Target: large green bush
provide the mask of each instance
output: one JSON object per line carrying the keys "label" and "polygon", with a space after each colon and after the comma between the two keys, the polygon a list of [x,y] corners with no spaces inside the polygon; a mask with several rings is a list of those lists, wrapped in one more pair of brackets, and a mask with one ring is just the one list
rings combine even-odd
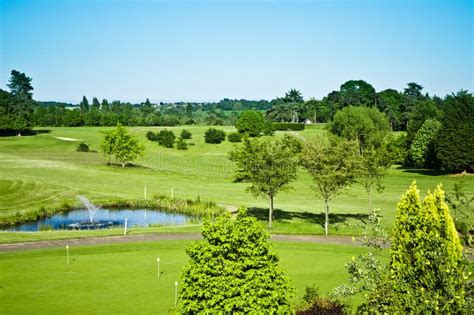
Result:
{"label": "large green bush", "polygon": [[173,148],[174,146],[175,141],[176,137],[173,131],[165,129],[162,129],[156,136],[156,141],[162,146],[169,148]]}
{"label": "large green bush", "polygon": [[227,137],[229,142],[234,142],[232,143],[240,142],[242,141],[242,137],[240,133],[236,132],[232,132],[234,133],[229,133]]}
{"label": "large green bush", "polygon": [[225,140],[226,135],[224,131],[215,129],[214,128],[210,128],[206,130],[204,136],[206,144],[207,143],[214,144],[218,144]]}
{"label": "large green bush", "polygon": [[246,215],[246,209],[240,209],[238,215],[234,219],[228,214],[219,217],[213,222],[205,222],[202,232],[203,240],[193,243],[186,251],[190,259],[183,269],[181,285],[179,295],[179,311],[183,314],[290,314],[290,301],[292,294],[288,279],[282,270],[278,268],[278,256],[268,239],[270,235],[257,220]]}

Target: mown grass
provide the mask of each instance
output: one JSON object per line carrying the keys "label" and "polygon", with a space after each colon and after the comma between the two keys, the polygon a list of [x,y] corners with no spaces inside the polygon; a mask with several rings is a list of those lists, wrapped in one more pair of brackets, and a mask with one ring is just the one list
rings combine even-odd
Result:
{"label": "mown grass", "polygon": [[[70,247],[70,266],[66,262],[66,253],[64,248],[0,253],[0,310],[0,314],[131,314],[165,314],[174,305],[174,282],[179,280],[181,270],[187,259],[184,249],[189,245],[190,241],[163,241],[153,242],[100,246]],[[296,289],[297,297],[301,297],[305,286],[314,284],[320,287],[323,293],[329,292],[337,285],[348,280],[344,265],[353,256],[364,252],[364,248],[348,246],[286,242],[274,242],[281,259],[280,265],[287,273]],[[157,279],[156,257],[160,257],[161,278]]]}
{"label": "mown grass", "polygon": [[[187,141],[195,144],[186,151],[164,148],[146,139],[145,133],[149,130],[163,129],[158,127],[133,127],[129,128],[146,146],[145,156],[137,162],[136,166],[123,168],[117,165],[106,165],[106,159],[98,152],[76,152],[75,148],[80,140],[88,143],[94,151],[98,151],[101,139],[101,131],[110,129],[103,127],[60,128],[42,128],[37,136],[0,137],[0,219],[19,213],[36,211],[42,207],[48,209],[61,206],[64,200],[75,204],[77,195],[84,195],[96,203],[105,203],[114,200],[143,200],[145,185],[149,196],[156,194],[170,194],[173,188],[175,198],[194,199],[198,197],[204,201],[213,201],[222,205],[246,206],[255,209],[254,213],[262,220],[266,220],[266,199],[256,199],[245,190],[247,184],[231,182],[235,168],[227,157],[234,144],[227,142],[216,145],[204,143],[203,135],[208,126],[184,126],[168,128],[178,133],[184,128],[193,132],[193,139]],[[324,205],[311,189],[311,178],[302,170],[291,191],[280,193],[275,199],[276,219],[272,232],[306,234],[322,234],[321,215]],[[373,196],[373,205],[381,209],[383,226],[388,229],[393,221],[397,202],[414,179],[423,194],[441,182],[449,192],[458,177],[430,171],[401,169],[393,167],[384,180],[385,191]],[[359,226],[367,211],[367,196],[361,185],[355,185],[331,202],[332,222],[329,233],[338,234],[352,234],[361,232]],[[325,132],[322,125],[293,133],[297,136],[311,140]],[[467,192],[474,195],[474,176],[466,178],[468,183]],[[234,127],[216,127],[229,132],[234,131]],[[74,141],[61,140],[60,137],[78,139]]]}

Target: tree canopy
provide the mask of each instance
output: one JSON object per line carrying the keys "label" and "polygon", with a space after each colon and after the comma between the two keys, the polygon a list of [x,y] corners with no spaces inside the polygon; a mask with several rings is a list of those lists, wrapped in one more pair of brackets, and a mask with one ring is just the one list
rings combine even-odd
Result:
{"label": "tree canopy", "polygon": [[210,313],[235,314],[261,313],[272,314],[290,313],[290,300],[292,296],[292,289],[284,272],[278,268],[278,256],[268,239],[270,235],[255,218],[247,217],[245,209],[240,209],[235,219],[231,218],[229,214],[218,217],[215,222],[205,221],[202,231],[203,240],[194,242],[186,251],[190,259],[183,269],[179,298],[179,311],[184,314]]}

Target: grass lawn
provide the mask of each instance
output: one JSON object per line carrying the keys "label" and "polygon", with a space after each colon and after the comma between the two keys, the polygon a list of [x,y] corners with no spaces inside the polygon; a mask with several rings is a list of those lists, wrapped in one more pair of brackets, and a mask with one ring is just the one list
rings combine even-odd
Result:
{"label": "grass lawn", "polygon": [[[15,252],[0,252],[0,314],[30,314],[34,313],[49,314],[113,314],[124,313],[149,314],[165,314],[174,305],[174,282],[179,280],[181,270],[187,259],[184,249],[189,245],[190,241],[164,241],[156,242],[70,248],[71,265],[67,265],[65,248]],[[344,264],[354,256],[363,252],[365,248],[349,246],[286,242],[274,242],[281,259],[281,267],[286,270],[299,297],[303,294],[305,286],[315,284],[320,287],[322,292],[329,292],[335,286],[347,280]],[[161,261],[161,278],[157,280],[157,256]]]}
{"label": "grass lawn", "polygon": [[[208,126],[167,127],[178,133],[184,128],[192,131],[193,139],[188,141],[195,144],[185,151],[160,147],[157,143],[148,141],[145,136],[146,131],[162,129],[157,127],[130,127],[131,132],[139,137],[146,147],[145,156],[137,162],[137,167],[107,166],[105,158],[98,152],[101,139],[101,131],[111,129],[103,127],[56,128],[43,128],[41,133],[35,136],[13,137],[0,137],[0,218],[18,213],[38,210],[41,206],[51,208],[59,206],[65,199],[75,203],[76,195],[85,195],[94,202],[99,203],[112,199],[136,199],[143,198],[144,187],[147,186],[148,196],[158,193],[169,194],[174,188],[174,195],[181,198],[195,198],[199,195],[202,200],[212,200],[224,205],[247,206],[262,220],[266,220],[267,210],[267,200],[256,199],[245,190],[246,184],[231,182],[235,167],[226,157],[234,145],[228,142],[216,145],[204,143],[203,135]],[[291,191],[281,193],[275,200],[275,222],[272,232],[280,233],[323,234],[322,218],[323,204],[311,189],[311,178],[302,170]],[[383,226],[389,228],[393,221],[397,201],[414,179],[423,194],[441,182],[449,192],[459,177],[444,175],[434,172],[416,171],[392,168],[384,180],[385,192],[374,195],[373,205],[381,209]],[[361,185],[355,185],[331,202],[331,216],[330,234],[351,234],[359,232],[360,220],[367,214],[367,196]],[[325,132],[320,125],[294,134],[310,140]],[[84,153],[74,151],[79,141],[86,141],[95,152]],[[468,193],[474,194],[474,176],[468,177]],[[234,127],[214,127],[229,132],[234,131]],[[0,243],[4,234],[0,233]]]}

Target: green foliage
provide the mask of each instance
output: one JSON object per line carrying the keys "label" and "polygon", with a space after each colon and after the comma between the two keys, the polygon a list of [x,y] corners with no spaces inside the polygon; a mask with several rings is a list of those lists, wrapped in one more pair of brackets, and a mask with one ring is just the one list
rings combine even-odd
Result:
{"label": "green foliage", "polygon": [[76,151],[81,152],[88,152],[90,151],[89,144],[88,146],[85,142],[81,142],[81,143],[77,145],[76,150]]}
{"label": "green foliage", "polygon": [[347,187],[355,182],[360,168],[360,161],[358,151],[358,144],[354,141],[334,141],[330,144],[321,142],[318,144],[312,144],[308,143],[304,146],[301,157],[301,163],[311,176],[315,184],[314,189],[318,195],[324,199],[325,207],[325,234],[328,235],[329,217],[329,201],[342,192]]}
{"label": "green foliage", "polygon": [[474,214],[474,196],[467,196],[466,191],[467,184],[464,180],[464,174],[459,181],[454,184],[453,192],[447,195],[446,199],[449,205],[453,211],[454,221],[456,228],[460,235],[464,244],[468,246],[472,245],[473,242],[471,232],[473,229],[472,219]]}
{"label": "green foliage", "polygon": [[305,125],[302,123],[272,123],[272,128],[273,126],[274,130],[281,131],[289,131],[287,130],[295,131],[305,130]]}
{"label": "green foliage", "polygon": [[347,140],[354,140],[359,142],[360,146],[360,152],[363,153],[365,149],[373,147],[378,148],[384,143],[390,131],[390,127],[386,116],[377,109],[359,106],[348,106],[336,113],[332,122],[327,125],[327,128],[330,132]]}
{"label": "green foliage", "polygon": [[11,70],[11,76],[7,85],[10,89],[11,94],[18,97],[22,100],[32,100],[32,92],[33,88],[31,84],[32,79],[29,77],[27,77],[25,73],[22,73],[16,70]]}
{"label": "green foliage", "polygon": [[406,136],[407,135],[398,135],[400,136],[392,137],[388,142],[386,146],[387,152],[389,156],[389,157],[393,164],[402,165],[404,164],[407,158],[408,154],[408,140]]}
{"label": "green foliage", "polygon": [[127,162],[132,162],[138,158],[138,157],[143,155],[145,149],[143,145],[139,143],[138,139],[128,133],[128,130],[122,126],[123,125],[118,124],[115,129],[105,132],[103,140],[101,144],[101,149],[105,154],[109,156],[109,164],[110,162],[110,157],[112,154],[116,157],[114,158],[121,163],[123,168]]}
{"label": "green foliage", "polygon": [[229,214],[218,217],[214,223],[207,221],[204,225],[202,232],[203,240],[194,242],[186,251],[190,259],[183,269],[179,297],[179,312],[185,314],[210,313],[242,314],[253,313],[266,313],[270,314],[290,313],[290,301],[292,293],[288,278],[278,267],[279,258],[272,245],[268,240],[270,236],[255,219],[247,216],[245,209],[240,209],[236,218],[232,219]]}
{"label": "green foliage", "polygon": [[162,129],[164,130],[160,130],[156,135],[156,140],[159,144],[160,145],[169,148],[173,148],[174,146],[175,141],[176,137],[173,131],[172,130]]}
{"label": "green foliage", "polygon": [[192,133],[189,131],[185,129],[183,129],[180,134],[180,138],[183,139],[192,139]]}
{"label": "green foliage", "polygon": [[388,168],[393,164],[388,153],[385,145],[378,148],[370,148],[365,150],[363,155],[360,160],[359,181],[365,189],[368,194],[368,210],[371,211],[372,207],[372,195],[374,191],[381,192],[384,190],[384,186],[382,184],[382,180],[384,177]]}
{"label": "green foliage", "polygon": [[176,143],[176,148],[179,150],[186,150],[188,149],[187,144],[184,140],[184,139],[180,137]]}
{"label": "green foliage", "polygon": [[269,227],[272,223],[273,199],[281,190],[289,189],[289,183],[295,180],[298,162],[295,156],[295,154],[299,149],[291,136],[286,135],[283,139],[274,140],[268,139],[261,140],[245,138],[242,145],[234,149],[229,155],[230,160],[236,163],[238,167],[234,181],[252,183],[247,189],[256,196],[264,196],[269,198]]}
{"label": "green foliage", "polygon": [[435,139],[435,145],[436,157],[440,162],[442,168],[453,171],[474,171],[474,96],[466,91],[461,91],[454,95],[447,96],[445,101],[444,110],[444,117],[441,121],[442,125]]}
{"label": "green foliage", "polygon": [[349,308],[336,298],[332,297],[324,297],[320,296],[318,288],[315,286],[306,286],[304,294],[302,300],[302,305],[299,306],[296,312],[297,315],[309,315],[332,314],[334,315],[339,314],[345,314],[349,313]]}
{"label": "green foliage", "polygon": [[242,137],[240,133],[236,132],[232,132],[234,133],[229,133],[227,136],[228,141],[230,142],[237,143],[235,142],[240,142],[242,141]]}
{"label": "green foliage", "polygon": [[440,186],[432,193],[428,193],[423,203],[420,202],[419,193],[414,182],[398,204],[397,214],[392,235],[392,240],[390,254],[389,279],[373,292],[383,292],[384,295],[377,294],[369,299],[369,306],[378,311],[393,313],[462,313],[468,311],[466,296],[466,285],[470,274],[467,269],[467,261],[463,254],[462,247],[447,205],[445,201],[444,193]]}
{"label": "green foliage", "polygon": [[417,132],[413,141],[410,147],[410,157],[412,161],[414,166],[419,167],[423,167],[432,166],[435,162],[434,150],[434,146],[433,142],[439,129],[441,125],[437,120],[428,119]]}
{"label": "green foliage", "polygon": [[253,110],[246,110],[241,113],[236,122],[235,126],[240,134],[246,134],[251,137],[257,137],[263,134],[268,133],[271,126],[265,119],[262,112]]}
{"label": "green foliage", "polygon": [[31,78],[27,77],[26,75],[15,70],[12,70],[9,86],[11,91],[10,93],[0,89],[0,131],[16,131],[20,136],[22,131],[28,130],[33,127],[33,112],[36,104],[32,97],[32,92],[33,88],[31,85]]}
{"label": "green foliage", "polygon": [[210,129],[207,129],[204,135],[205,142],[208,143],[214,144],[218,144],[225,140],[226,135],[224,131],[223,130],[219,130],[212,128],[208,128]]}

